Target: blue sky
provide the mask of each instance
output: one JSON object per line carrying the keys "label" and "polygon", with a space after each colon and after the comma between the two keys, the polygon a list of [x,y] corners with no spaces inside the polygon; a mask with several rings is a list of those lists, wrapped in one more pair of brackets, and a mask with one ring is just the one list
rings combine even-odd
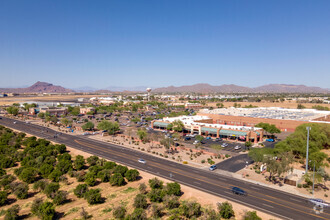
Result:
{"label": "blue sky", "polygon": [[110,86],[147,86],[156,87],[173,85],[177,86],[199,83],[208,83],[213,85],[234,84],[253,87],[271,83],[301,84],[330,88],[330,1],[278,0],[274,1],[230,0],[151,0],[147,1],[139,0],[96,1],[74,0],[53,1],[49,0],[0,0],[0,87],[8,87],[30,85],[39,80],[71,88],[87,86],[103,88]]}

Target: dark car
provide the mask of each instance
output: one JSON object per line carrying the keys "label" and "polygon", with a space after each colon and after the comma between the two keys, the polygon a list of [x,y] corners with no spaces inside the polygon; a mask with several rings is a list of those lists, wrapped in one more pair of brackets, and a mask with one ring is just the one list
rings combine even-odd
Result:
{"label": "dark car", "polygon": [[190,137],[185,137],[185,139],[183,140],[187,141],[191,139]]}
{"label": "dark car", "polygon": [[245,190],[244,192],[244,190],[237,187],[232,187],[231,190],[234,194],[241,195],[242,195],[246,196],[247,194]]}
{"label": "dark car", "polygon": [[223,140],[220,138],[216,138],[215,140],[216,142],[221,141]]}

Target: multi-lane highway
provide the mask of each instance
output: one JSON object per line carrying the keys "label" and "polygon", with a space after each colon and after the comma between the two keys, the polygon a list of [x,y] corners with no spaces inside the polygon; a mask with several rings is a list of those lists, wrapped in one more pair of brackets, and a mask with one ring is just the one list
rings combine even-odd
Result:
{"label": "multi-lane highway", "polygon": [[[263,211],[283,219],[293,219],[297,220],[310,219],[330,219],[330,211],[325,209],[323,213],[316,214],[312,205],[307,202],[307,199],[296,195],[277,190],[218,174],[212,172],[199,169],[167,160],[159,158],[123,147],[118,145],[92,140],[86,137],[61,134],[56,138],[56,142],[66,144],[66,145],[113,161],[169,179],[173,180],[192,187],[229,200],[235,202],[239,203],[258,210]],[[54,135],[56,131],[50,130],[46,133],[44,127],[7,118],[1,117],[0,124],[24,132],[51,140],[54,140]],[[233,185],[243,189],[247,192],[247,196],[240,196],[232,193],[230,189]],[[148,162],[145,165],[138,162],[139,157],[144,159]]]}

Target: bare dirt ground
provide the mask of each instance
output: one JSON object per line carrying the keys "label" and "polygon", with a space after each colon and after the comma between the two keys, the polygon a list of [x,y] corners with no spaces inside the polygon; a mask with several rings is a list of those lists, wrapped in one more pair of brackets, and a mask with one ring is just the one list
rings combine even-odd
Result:
{"label": "bare dirt ground", "polygon": [[[276,102],[267,102],[263,101],[261,102],[222,102],[225,108],[226,107],[233,107],[235,103],[239,104],[243,107],[246,105],[251,105],[261,107],[278,107],[296,109],[298,104],[296,101],[292,101]],[[303,103],[301,104],[307,108],[312,108],[312,106],[316,105],[320,105],[326,107],[330,107],[330,104],[326,104],[310,103]],[[213,103],[209,103],[206,105],[216,108],[216,106],[217,102]]]}

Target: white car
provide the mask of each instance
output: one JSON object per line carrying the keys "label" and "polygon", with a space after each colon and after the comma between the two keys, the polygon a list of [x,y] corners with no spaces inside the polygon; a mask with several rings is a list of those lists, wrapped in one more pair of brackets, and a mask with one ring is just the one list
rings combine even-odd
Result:
{"label": "white car", "polygon": [[241,148],[241,146],[238,145],[233,148],[236,150],[242,149]]}
{"label": "white car", "polygon": [[18,122],[14,121],[13,124],[16,124]]}
{"label": "white car", "polygon": [[146,164],[146,161],[145,160],[140,158],[138,161],[140,163]]}
{"label": "white car", "polygon": [[228,145],[227,143],[224,143],[220,146],[225,147],[229,146]]}
{"label": "white car", "polygon": [[200,142],[197,140],[195,140],[193,144],[198,144]]}

